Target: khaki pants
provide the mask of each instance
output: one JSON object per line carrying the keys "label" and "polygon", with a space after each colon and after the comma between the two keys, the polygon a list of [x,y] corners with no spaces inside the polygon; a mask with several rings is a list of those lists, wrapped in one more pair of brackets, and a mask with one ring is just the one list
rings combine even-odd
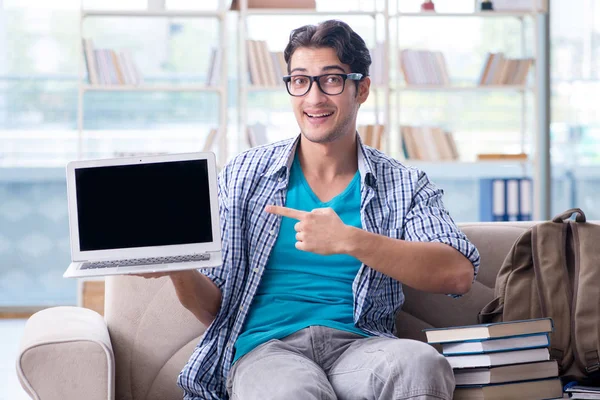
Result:
{"label": "khaki pants", "polygon": [[227,389],[231,400],[342,400],[451,399],[454,388],[454,376],[448,362],[432,347],[424,343],[408,339],[367,338],[351,333],[320,326],[311,326],[280,340],[272,340],[263,344],[244,356],[235,363],[230,371],[227,382]]}

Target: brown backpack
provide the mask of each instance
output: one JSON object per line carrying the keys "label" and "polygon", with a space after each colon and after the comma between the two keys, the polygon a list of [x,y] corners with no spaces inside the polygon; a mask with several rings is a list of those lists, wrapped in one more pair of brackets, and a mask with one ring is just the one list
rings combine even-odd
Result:
{"label": "brown backpack", "polygon": [[478,319],[483,323],[550,317],[554,323],[554,331],[551,335],[550,354],[559,363],[561,376],[591,384],[600,384],[600,225],[588,223],[582,210],[577,208],[568,210],[549,221],[535,224],[517,239],[499,271],[495,286],[495,299],[483,308]]}

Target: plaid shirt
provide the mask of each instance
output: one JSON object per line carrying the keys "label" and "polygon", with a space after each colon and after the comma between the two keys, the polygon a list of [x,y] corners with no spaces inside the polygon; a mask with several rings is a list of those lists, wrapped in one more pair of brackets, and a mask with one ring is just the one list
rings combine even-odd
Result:
{"label": "plaid shirt", "polygon": [[[267,204],[284,206],[290,170],[299,137],[245,151],[230,162],[220,174],[218,189],[223,260],[223,265],[218,268],[199,270],[211,279],[222,291],[222,302],[220,310],[179,376],[178,384],[185,390],[185,400],[226,399],[226,379],[232,363],[234,346],[242,328],[278,234],[281,217],[264,212]],[[448,244],[463,254],[472,262],[476,275],[479,265],[479,255],[477,250],[457,227],[443,206],[442,191],[434,186],[423,172],[406,166],[374,149],[363,145],[359,138],[358,159],[361,181],[361,204],[360,208],[362,227],[367,231],[406,241],[439,242]],[[396,313],[405,301],[401,283],[363,264],[353,282],[354,304],[354,321],[359,328],[376,336],[394,337]]]}

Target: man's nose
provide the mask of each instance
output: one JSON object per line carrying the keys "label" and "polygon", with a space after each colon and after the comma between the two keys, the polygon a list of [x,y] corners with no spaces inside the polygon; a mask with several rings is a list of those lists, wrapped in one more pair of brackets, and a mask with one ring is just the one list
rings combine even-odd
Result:
{"label": "man's nose", "polygon": [[319,89],[317,81],[314,81],[311,88],[305,96],[305,100],[311,103],[316,104],[323,102],[327,100],[327,96]]}

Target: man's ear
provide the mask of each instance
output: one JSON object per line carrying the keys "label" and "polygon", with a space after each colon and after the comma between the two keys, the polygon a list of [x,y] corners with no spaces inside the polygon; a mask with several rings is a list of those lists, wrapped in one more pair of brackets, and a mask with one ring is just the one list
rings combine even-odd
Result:
{"label": "man's ear", "polygon": [[369,77],[365,77],[360,81],[359,82],[357,90],[357,96],[356,96],[359,104],[361,104],[365,102],[369,96],[370,88],[371,81]]}

